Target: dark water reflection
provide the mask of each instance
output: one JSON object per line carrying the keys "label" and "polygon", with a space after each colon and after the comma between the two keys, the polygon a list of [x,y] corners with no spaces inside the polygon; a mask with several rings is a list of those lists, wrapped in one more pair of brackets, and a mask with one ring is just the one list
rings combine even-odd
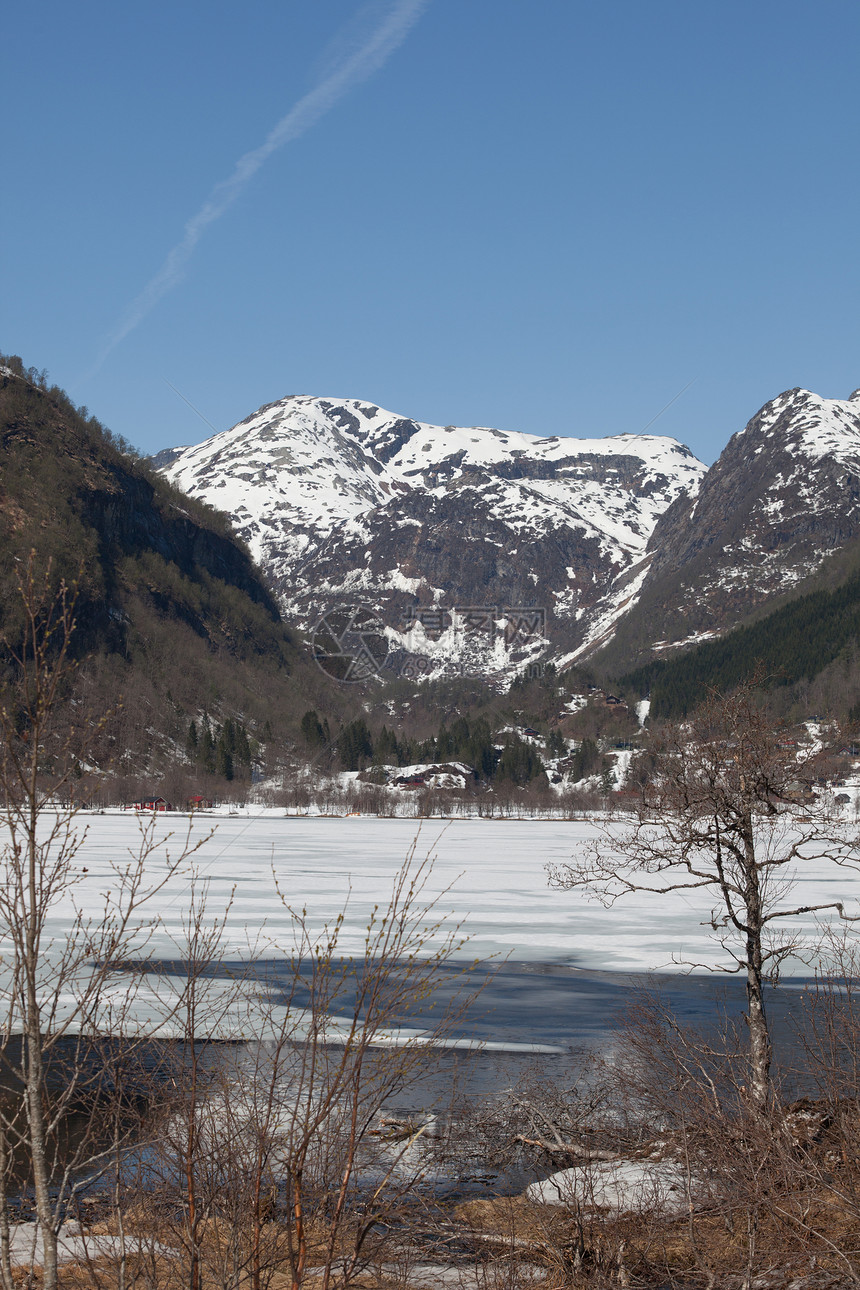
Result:
{"label": "dark water reflection", "polygon": [[[451,1027],[449,1036],[462,1046],[428,1049],[408,1083],[395,1092],[385,1107],[390,1114],[456,1116],[461,1105],[486,1102],[528,1077],[565,1087],[581,1073],[590,1055],[601,1054],[622,1065],[625,1058],[624,1018],[645,992],[656,992],[678,1020],[716,1039],[726,1022],[740,1023],[746,1001],[743,981],[735,977],[673,974],[642,976],[579,969],[560,963],[509,962],[496,966],[479,965],[465,976],[455,965],[439,972],[436,992],[404,1015],[391,1017],[391,1024],[432,1031],[439,1015],[465,991],[481,987]],[[158,1104],[184,1063],[179,1041],[131,1044],[133,1076],[119,1116],[126,1133],[148,1118],[142,1103]],[[768,1006],[776,1050],[796,1092],[807,1091],[803,1068],[803,1046],[798,1037],[808,983],[796,978],[768,992]],[[85,1135],[93,1133],[93,1101],[116,1108],[117,1055],[124,1043],[105,1044],[105,1069],[89,1083],[88,1107],[73,1106],[64,1127],[59,1156],[73,1154]],[[293,966],[272,960],[254,965],[255,982],[276,1002],[290,991],[293,1006],[302,1007],[310,1001],[307,976],[297,984]],[[252,1059],[246,1044],[200,1043],[194,1045],[211,1071],[226,1061],[229,1070],[241,1070],[243,1050]],[[339,1013],[348,1016],[354,997],[353,964],[342,963],[334,970],[340,974]],[[245,964],[224,962],[206,974],[240,979],[247,974]],[[28,1169],[24,1155],[16,1162],[16,1181],[26,1188]],[[181,963],[141,965],[145,969],[182,974]],[[0,1096],[8,1113],[14,1090],[0,1086]],[[369,1068],[394,1056],[381,1048]],[[91,1048],[88,1059],[97,1070],[99,1047]],[[62,1082],[62,1062],[54,1072],[54,1081]]]}
{"label": "dark water reflection", "polygon": [[[567,1078],[590,1053],[602,1053],[623,1061],[625,1017],[646,994],[656,994],[679,1022],[716,1039],[727,1024],[741,1027],[746,998],[743,978],[725,974],[666,973],[645,975],[582,969],[558,962],[510,961],[498,965],[478,964],[466,971],[455,963],[435,970],[436,984],[433,994],[407,1012],[391,1017],[391,1024],[431,1032],[448,1006],[467,995],[475,995],[448,1031],[449,1039],[482,1047],[478,1053],[436,1052],[427,1064],[439,1067],[441,1084],[446,1070],[455,1073],[473,1096],[488,1096],[515,1083],[518,1072],[537,1066],[549,1077]],[[784,1074],[802,1086],[803,1048],[797,1037],[812,979],[791,978],[767,991],[767,1005],[776,1054]],[[289,993],[293,1006],[306,1007],[310,997],[304,968],[297,987],[295,966],[277,961],[255,963],[252,974],[274,1001],[285,1001]],[[344,961],[332,969],[341,975],[334,1015],[349,1016],[354,1000],[354,964]],[[211,968],[211,974],[235,979],[248,970],[245,964],[227,962]],[[158,970],[181,971],[181,964],[159,963]]]}

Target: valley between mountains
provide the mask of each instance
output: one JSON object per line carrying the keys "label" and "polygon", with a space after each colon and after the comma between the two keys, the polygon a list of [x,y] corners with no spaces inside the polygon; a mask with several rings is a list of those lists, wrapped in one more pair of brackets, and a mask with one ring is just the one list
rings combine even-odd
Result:
{"label": "valley between mountains", "polygon": [[[799,747],[814,745],[823,722],[835,717],[847,733],[860,721],[860,392],[840,401],[793,389],[764,405],[708,468],[674,439],[648,434],[589,439],[424,424],[357,400],[288,396],[196,446],[168,449],[148,462],[14,356],[0,370],[2,628],[12,648],[20,636],[15,585],[33,550],[39,565],[77,585],[73,712],[99,712],[98,734],[80,768],[83,794],[92,775],[111,801],[244,799],[260,785],[292,809],[450,811],[455,797],[469,813],[479,798],[504,810],[521,810],[526,793],[541,811],[556,812],[629,791],[647,770],[645,718],[683,718],[715,687],[725,692],[764,668],[766,701]],[[319,665],[317,624],[341,613],[362,649],[368,635],[376,652],[360,678]],[[357,605],[373,630],[360,631],[348,616]],[[834,738],[850,761],[853,735]]]}
{"label": "valley between mountains", "polygon": [[[356,401],[286,398],[203,444],[146,460],[13,356],[0,362],[0,727],[7,841],[6,994],[24,1045],[5,1044],[7,1067],[28,1108],[50,1106],[51,1066],[28,1063],[67,1036],[79,1055],[62,1076],[112,1129],[110,1176],[100,1129],[84,1136],[75,1162],[109,1180],[73,1230],[64,1220],[72,1168],[46,1151],[40,1117],[7,1112],[54,1208],[22,1209],[7,1165],[7,1259],[39,1230],[49,1251],[100,1266],[107,1285],[139,1236],[158,1285],[227,1283],[184,1276],[186,1264],[271,1241],[269,1266],[282,1275],[300,1222],[325,1233],[328,1267],[341,1265],[347,1237],[393,1239],[409,1265],[434,1240],[434,1287],[457,1285],[463,1253],[480,1274],[525,1258],[523,1285],[626,1285],[704,1287],[766,1284],[736,1269],[767,1268],[767,1284],[826,1290],[857,1280],[857,1034],[847,983],[858,978],[855,926],[860,795],[860,397],[833,401],[796,389],[765,405],[708,469],[682,445],[656,435],[580,440],[418,424]],[[425,657],[425,673],[339,675],[321,666],[315,623],[357,603],[392,658]],[[743,972],[743,1027],[707,985],[631,992],[628,973],[676,965]],[[115,1112],[144,1100],[126,1048],[177,1055],[149,1090],[153,1123]],[[820,966],[815,988],[775,1001],[772,981]],[[798,1070],[782,1034],[800,1016],[802,1102],[782,1079]],[[511,952],[520,960],[472,991],[474,961]],[[472,1107],[451,1080],[475,1058]],[[772,1221],[773,1200],[798,1206],[785,1229]],[[539,609],[525,640],[501,628]],[[187,1224],[208,1179],[207,1224]],[[632,1002],[623,1032],[611,1011]],[[530,1063],[513,1084],[509,1058]]]}

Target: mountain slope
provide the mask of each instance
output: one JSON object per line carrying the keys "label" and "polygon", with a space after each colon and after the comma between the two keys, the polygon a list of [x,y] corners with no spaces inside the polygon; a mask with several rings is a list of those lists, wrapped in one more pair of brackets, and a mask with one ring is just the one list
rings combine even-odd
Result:
{"label": "mountain slope", "polygon": [[[156,777],[183,760],[189,724],[207,711],[216,722],[239,717],[258,736],[268,720],[274,736],[288,735],[326,678],[303,658],[247,551],[236,541],[224,516],[181,494],[148,467],[128,455],[94,418],[84,417],[57,387],[49,389],[15,358],[0,359],[0,632],[14,646],[20,633],[15,576],[35,550],[38,569],[51,568],[52,579],[80,580],[73,648],[82,662],[74,702],[99,715],[113,711],[98,748],[99,764],[122,776]],[[9,672],[8,656],[0,646],[0,669]]]}
{"label": "mountain slope", "polygon": [[[173,570],[172,580],[163,587],[146,587],[160,602],[165,613],[184,619],[214,648],[221,630],[215,619],[196,615],[190,588],[219,587],[250,602],[247,612],[257,623],[268,619],[288,641],[273,600],[246,551],[236,542],[222,516],[171,491],[162,480],[115,448],[95,419],[84,420],[59,391],[44,391],[8,367],[0,367],[0,441],[3,449],[0,476],[0,564],[5,574],[5,590],[22,554],[36,548],[41,564],[51,558],[56,575],[80,579],[79,642],[82,649],[109,636],[114,647],[123,650],[128,623],[128,595],[142,595],[147,578],[135,579],[137,561],[158,561]],[[244,644],[253,650],[255,642],[250,634]],[[9,595],[1,602],[8,609]]]}
{"label": "mountain slope", "polygon": [[594,622],[631,593],[625,585],[641,561],[658,518],[681,494],[695,493],[704,468],[686,448],[669,438],[629,435],[606,439],[542,438],[484,428],[439,427],[413,421],[360,401],[290,397],[262,408],[238,425],[197,446],[171,450],[153,460],[180,489],[227,512],[275,587],[285,613],[309,628],[333,605],[353,600],[378,610],[390,628],[406,632],[415,606],[538,607],[547,610],[552,640],[569,646],[587,640]]}
{"label": "mountain slope", "polygon": [[822,685],[810,694],[813,709],[827,710],[828,716],[846,717],[860,693],[860,568],[837,587],[819,589],[798,596],[753,623],[735,629],[715,640],[707,641],[676,656],[650,661],[620,679],[618,685],[637,696],[649,696],[651,718],[682,718],[703,702],[711,690],[726,692],[758,673],[765,689],[785,691],[777,697],[776,706],[784,709],[795,701],[798,684],[817,682],[839,659],[843,661],[836,693],[828,694],[826,705],[816,700]]}
{"label": "mountain slope", "polygon": [[725,631],[744,622],[772,600],[791,594],[831,555],[860,535],[860,391],[845,400],[828,399],[796,388],[767,403],[731,441],[704,478],[696,498],[679,498],[657,522],[649,543],[650,566],[634,609],[616,624],[613,642],[599,657],[601,666],[614,670]]}

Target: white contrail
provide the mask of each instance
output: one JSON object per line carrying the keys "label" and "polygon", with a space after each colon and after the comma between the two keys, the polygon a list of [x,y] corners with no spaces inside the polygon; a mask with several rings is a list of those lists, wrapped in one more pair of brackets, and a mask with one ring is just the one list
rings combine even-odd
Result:
{"label": "white contrail", "polygon": [[228,178],[217,183],[200,210],[187,222],[182,240],[171,250],[159,271],[131,304],[101,350],[89,375],[94,376],[109,354],[148,314],[163,296],[179,282],[185,267],[204,231],[226,211],[269,157],[287,143],[300,137],[324,115],[350,90],[378,71],[402,43],[430,0],[398,0],[393,9],[358,50],[340,60],[275,126],[261,145],[243,155]]}

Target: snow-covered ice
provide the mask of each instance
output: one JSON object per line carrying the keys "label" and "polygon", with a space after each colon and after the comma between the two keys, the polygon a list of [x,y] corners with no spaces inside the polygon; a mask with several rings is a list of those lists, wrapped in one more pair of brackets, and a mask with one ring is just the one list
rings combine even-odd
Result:
{"label": "snow-covered ice", "polygon": [[[608,909],[580,892],[550,889],[545,864],[562,864],[596,836],[595,821],[457,819],[447,822],[364,817],[295,817],[270,808],[211,818],[196,816],[190,828],[200,847],[141,910],[140,935],[108,954],[122,956],[100,987],[95,1022],[106,1033],[137,1031],[165,1036],[182,1034],[181,1014],[175,1014],[185,976],[169,965],[185,960],[192,892],[206,893],[204,927],[224,926],[213,952],[225,968],[204,976],[197,1030],[226,1039],[255,1038],[277,1029],[287,1017],[275,998],[254,984],[237,987],[242,960],[263,959],[274,972],[293,955],[299,919],[311,939],[322,938],[343,913],[336,954],[363,957],[368,920],[385,912],[397,874],[413,847],[416,860],[435,858],[420,900],[437,904],[425,919],[428,953],[453,933],[466,939],[454,956],[463,965],[492,961],[499,971],[479,997],[487,1018],[473,1017],[452,1036],[453,1047],[481,1045],[510,1052],[559,1053],[559,1045],[604,1039],[638,974],[663,970],[666,990],[684,993],[683,1008],[706,1020],[714,1008],[702,994],[712,983],[678,975],[691,962],[701,968],[727,963],[726,954],[705,930],[712,904],[704,891],[630,895]],[[117,870],[139,846],[139,824],[134,815],[117,811],[85,817],[89,831],[75,859],[74,880],[50,911],[43,942],[43,995],[56,1000],[58,1018],[77,1017],[76,1002],[92,967],[58,985],[53,975],[78,911],[96,927],[118,886]],[[840,899],[850,912],[860,894],[860,877],[852,870],[807,861],[796,876],[795,903],[809,905]],[[433,1017],[398,1017],[376,1041],[388,1045],[427,1042],[433,1031]],[[157,839],[178,850],[189,822],[181,816],[160,816],[151,822]],[[164,850],[158,847],[147,859],[147,876],[156,883],[165,875]],[[290,1011],[290,1034],[300,1038],[307,1019],[300,1009]],[[340,1022],[334,1015],[327,1024],[328,1042],[340,1042]],[[787,974],[809,975],[807,963],[787,964]],[[0,943],[0,989],[10,985]],[[125,967],[134,959],[160,968],[141,972]],[[812,939],[818,930],[811,916],[801,928]]]}
{"label": "snow-covered ice", "polygon": [[[177,873],[146,909],[160,919],[147,947],[147,956],[175,957],[182,943],[194,872],[208,883],[207,906],[212,919],[232,901],[225,927],[223,953],[238,957],[271,941],[286,949],[292,942],[294,923],[290,908],[307,911],[308,926],[319,931],[348,906],[340,946],[344,953],[362,952],[367,921],[373,906],[386,906],[395,876],[417,838],[416,857],[435,857],[426,895],[438,897],[438,911],[469,938],[461,954],[470,959],[502,955],[518,960],[556,961],[584,968],[631,972],[667,969],[686,959],[708,966],[727,962],[704,926],[713,903],[706,891],[630,895],[607,909],[581,891],[558,891],[547,886],[546,863],[562,864],[597,834],[591,821],[458,819],[450,822],[362,817],[289,817],[272,810],[217,819],[195,818],[191,835],[203,838],[216,826],[184,871]],[[111,813],[87,817],[88,834],[76,863],[88,871],[53,911],[48,932],[61,941],[73,915],[73,902],[97,916],[113,880],[112,864],[137,845],[139,825],[133,815]],[[852,870],[809,861],[796,876],[794,904],[860,900],[860,875]],[[188,824],[181,816],[156,820],[157,836],[182,836]],[[817,927],[809,916],[803,930],[812,937]],[[151,867],[164,866],[163,854],[154,854]]]}

